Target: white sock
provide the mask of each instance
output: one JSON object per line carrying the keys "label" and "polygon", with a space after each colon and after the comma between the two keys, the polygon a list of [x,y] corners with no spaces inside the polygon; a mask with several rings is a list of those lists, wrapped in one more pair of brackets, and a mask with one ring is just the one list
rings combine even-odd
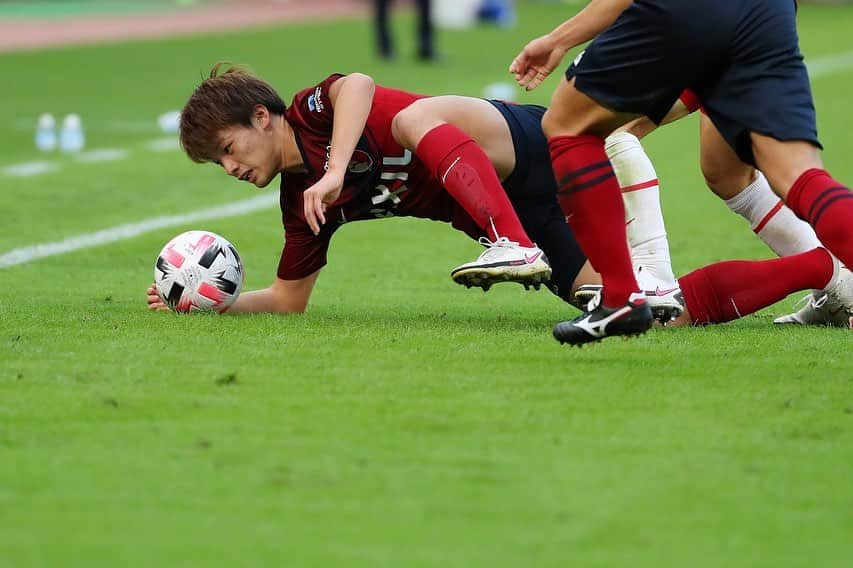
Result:
{"label": "white sock", "polygon": [[622,191],[622,195],[626,213],[626,229],[633,266],[641,288],[651,290],[657,286],[670,287],[677,285],[671,266],[670,252],[660,204],[659,187],[656,171],[636,136],[626,132],[610,135],[605,141],[605,148]]}
{"label": "white sock", "polygon": [[757,170],[757,178],[734,197],[724,201],[729,208],[749,221],[752,229],[778,256],[783,257],[805,252],[822,246],[811,226],[797,217],[772,190],[763,174]]}

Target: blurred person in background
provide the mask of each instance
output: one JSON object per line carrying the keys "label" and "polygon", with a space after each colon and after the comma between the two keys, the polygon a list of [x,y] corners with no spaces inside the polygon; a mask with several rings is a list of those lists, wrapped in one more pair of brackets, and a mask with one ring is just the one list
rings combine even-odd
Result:
{"label": "blurred person in background", "polygon": [[[436,57],[434,45],[434,29],[431,14],[431,0],[413,0],[417,11],[416,32],[418,45],[417,58],[422,61],[434,61]],[[378,54],[383,59],[390,60],[395,58],[394,42],[390,28],[389,11],[391,0],[374,0],[374,17]]]}

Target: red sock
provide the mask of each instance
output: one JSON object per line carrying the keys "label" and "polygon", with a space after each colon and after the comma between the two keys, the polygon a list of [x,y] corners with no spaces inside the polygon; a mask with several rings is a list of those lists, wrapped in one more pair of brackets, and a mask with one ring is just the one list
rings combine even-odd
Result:
{"label": "red sock", "polygon": [[416,155],[438,179],[442,185],[493,241],[504,236],[526,248],[534,246],[521,224],[500,182],[490,160],[476,142],[460,129],[450,124],[443,124],[428,131],[417,145]]}
{"label": "red sock", "polygon": [[559,136],[549,139],[549,145],[553,169],[558,185],[558,199],[578,242],[594,268],[602,275],[603,287],[602,303],[610,308],[627,304],[630,294],[639,290],[633,271],[627,244],[624,207],[619,186],[610,163],[605,152],[603,139],[593,136]]}
{"label": "red sock", "polygon": [[832,178],[824,169],[809,169],[799,177],[790,190],[787,197],[787,203],[796,215],[810,224],[823,245],[848,267],[853,266],[853,193],[846,187]]}
{"label": "red sock", "polygon": [[833,261],[825,248],[816,248],[808,252],[786,257],[761,261],[726,261],[703,267],[679,279],[686,305],[694,325],[726,322],[745,316],[779,301],[794,292],[807,289],[822,289],[827,285],[833,273]]}

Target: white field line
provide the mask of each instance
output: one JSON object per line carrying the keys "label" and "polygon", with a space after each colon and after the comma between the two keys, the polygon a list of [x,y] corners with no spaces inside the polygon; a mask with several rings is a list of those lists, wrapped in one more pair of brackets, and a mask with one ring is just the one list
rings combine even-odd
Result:
{"label": "white field line", "polygon": [[82,249],[100,246],[131,238],[164,228],[210,220],[239,216],[274,207],[278,204],[279,196],[277,191],[260,195],[250,199],[187,213],[149,218],[139,222],[121,225],[91,233],[69,237],[61,241],[45,243],[14,249],[0,256],[0,269],[22,264],[36,260]]}
{"label": "white field line", "polygon": [[117,161],[127,158],[129,154],[128,150],[116,148],[105,148],[103,149],[98,149],[74,155],[75,160],[82,163],[93,163]]}
{"label": "white field line", "polygon": [[[53,172],[63,167],[63,163],[53,160],[41,160],[10,165],[0,169],[0,175],[11,177],[30,177]],[[126,159],[132,155],[132,150],[121,148],[105,148],[92,150],[76,154],[64,154],[78,163],[89,164],[119,161]],[[166,152],[180,149],[177,137],[164,137],[151,140],[141,145],[144,150],[154,152]]]}
{"label": "white field line", "polygon": [[44,161],[34,161],[8,166],[2,169],[3,175],[11,177],[30,177],[50,172],[59,169],[59,165],[52,162]]}
{"label": "white field line", "polygon": [[[107,131],[129,133],[153,133],[162,132],[155,119],[145,120],[139,120],[119,119],[117,120],[103,121],[89,120],[84,123],[84,129],[86,133]],[[34,130],[37,122],[37,117],[31,118],[18,118],[12,122],[13,129],[21,131]],[[61,125],[61,114],[57,118]]]}
{"label": "white field line", "polygon": [[163,152],[180,150],[179,138],[171,136],[173,137],[167,137],[155,139],[144,144],[145,149],[152,152]]}

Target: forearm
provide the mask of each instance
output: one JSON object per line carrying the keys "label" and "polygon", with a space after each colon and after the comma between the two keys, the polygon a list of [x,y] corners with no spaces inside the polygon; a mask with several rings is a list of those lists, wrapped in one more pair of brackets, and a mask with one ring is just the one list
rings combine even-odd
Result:
{"label": "forearm", "polygon": [[375,86],[373,79],[365,75],[356,73],[347,76],[339,80],[333,87],[331,98],[334,109],[334,118],[330,153],[327,172],[341,176],[345,174],[355,148],[364,130],[372,105]]}
{"label": "forearm", "polygon": [[298,306],[292,306],[288,301],[282,301],[272,288],[263,289],[243,292],[229,309],[227,313],[299,313],[304,312],[304,306],[300,310]]}
{"label": "forearm", "polygon": [[319,274],[319,270],[308,276],[297,280],[283,280],[277,277],[269,288],[245,292],[240,295],[229,311],[235,313],[301,313],[305,311],[314,285]]}
{"label": "forearm", "polygon": [[550,33],[555,45],[566,51],[592,39],[602,32],[616,20],[620,14],[632,4],[633,0],[592,0],[587,6],[573,17],[562,24]]}

